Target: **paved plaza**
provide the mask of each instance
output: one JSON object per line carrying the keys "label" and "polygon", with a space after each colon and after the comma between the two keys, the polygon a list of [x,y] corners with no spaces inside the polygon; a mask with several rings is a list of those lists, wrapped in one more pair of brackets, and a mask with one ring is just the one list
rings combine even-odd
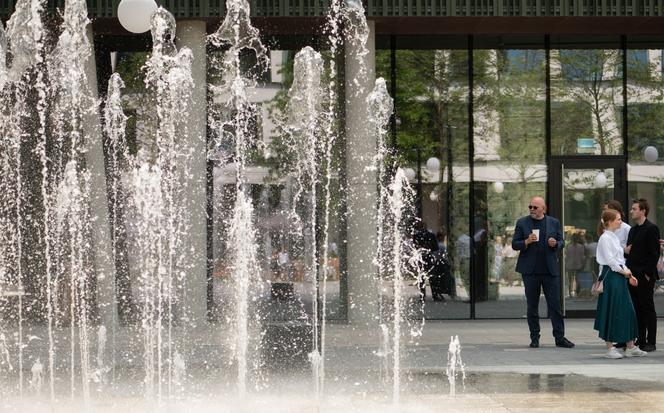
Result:
{"label": "paved plaza", "polygon": [[[444,371],[447,363],[447,348],[451,335],[458,335],[462,346],[462,356],[467,372],[489,372],[535,374],[576,374],[591,377],[659,382],[664,392],[664,347],[642,358],[612,360],[604,359],[605,346],[593,329],[593,319],[566,320],[566,336],[577,345],[572,349],[562,349],[554,346],[549,319],[541,320],[542,335],[540,348],[532,349],[528,347],[530,341],[527,324],[525,320],[427,321],[422,329],[422,336],[407,347],[405,364],[411,369],[433,371]],[[357,347],[359,356],[363,349],[369,351],[374,347],[360,329],[347,325],[330,325],[329,329],[328,344],[332,349],[330,357],[349,357],[348,347]],[[361,363],[359,359],[354,365],[359,367]]]}
{"label": "paved plaza", "polygon": [[[576,344],[575,349],[561,349],[554,346],[549,320],[542,320],[542,336],[540,349],[530,349],[527,325],[525,320],[434,321],[425,323],[417,343],[408,346],[404,366],[411,377],[429,376],[426,394],[419,398],[426,407],[423,411],[493,411],[497,412],[542,411],[578,412],[615,410],[630,411],[660,411],[664,402],[664,349],[651,353],[647,357],[616,360],[609,360],[602,357],[606,348],[593,329],[593,319],[566,320],[566,336]],[[371,351],[361,351],[373,347],[360,332],[347,325],[330,326],[331,366],[345,358],[344,364],[360,369],[367,366]],[[447,362],[447,351],[450,335],[459,335],[462,346],[462,357],[466,367],[467,379],[463,387],[457,379],[456,396],[450,396],[445,374]],[[355,347],[360,350],[353,351],[348,347]],[[438,379],[440,391],[436,391]]]}
{"label": "paved plaza", "polygon": [[[182,331],[178,328],[172,333],[192,344],[186,356],[190,388],[160,407],[148,404],[141,395],[141,344],[135,331],[118,331],[116,356],[136,354],[136,371],[110,390],[95,394],[91,411],[106,412],[122,410],[126,412],[234,412],[395,412],[603,412],[609,409],[627,411],[660,411],[664,401],[664,348],[642,358],[611,360],[603,358],[604,346],[592,328],[593,319],[566,320],[567,337],[577,344],[575,349],[558,349],[552,343],[549,320],[542,320],[541,348],[530,350],[526,320],[428,321],[423,325],[415,321],[403,330],[400,403],[395,406],[392,400],[392,371],[379,355],[381,344],[378,324],[367,327],[349,324],[328,324],[326,339],[326,386],[318,406],[315,401],[309,367],[305,360],[297,371],[266,368],[264,387],[252,389],[250,399],[240,402],[234,398],[234,368],[218,361],[228,358],[228,330],[216,323]],[[46,394],[17,402],[8,399],[2,412],[76,412],[80,406],[66,398],[59,399],[55,408],[51,408]],[[448,346],[451,335],[458,335],[462,346],[461,356],[465,365],[465,381],[459,373],[453,387],[446,374]],[[67,331],[58,333],[59,349],[67,349]],[[118,373],[131,372],[131,365],[119,364]],[[32,351],[43,353],[35,341]],[[28,334],[44,334],[35,327]],[[37,353],[28,352],[26,357],[31,360]]]}

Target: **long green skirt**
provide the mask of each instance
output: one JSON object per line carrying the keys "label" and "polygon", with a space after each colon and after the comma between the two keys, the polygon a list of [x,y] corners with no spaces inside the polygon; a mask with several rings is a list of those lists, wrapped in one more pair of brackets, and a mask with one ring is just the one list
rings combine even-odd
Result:
{"label": "long green skirt", "polygon": [[602,274],[603,278],[603,291],[598,298],[594,329],[599,332],[599,337],[607,342],[622,343],[637,339],[638,333],[638,326],[635,312],[628,288],[628,281],[622,274],[614,272],[607,266],[603,266]]}

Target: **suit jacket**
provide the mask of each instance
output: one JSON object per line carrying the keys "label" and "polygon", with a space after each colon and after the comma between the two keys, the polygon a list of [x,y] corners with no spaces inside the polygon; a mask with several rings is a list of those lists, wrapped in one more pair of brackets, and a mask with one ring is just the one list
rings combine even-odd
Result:
{"label": "suit jacket", "polygon": [[650,277],[658,278],[657,264],[659,260],[660,252],[660,246],[659,242],[660,236],[659,227],[647,219],[641,226],[633,225],[629,232],[627,244],[632,246],[631,253],[626,256],[626,265],[640,281],[644,274]]}
{"label": "suit jacket", "polygon": [[[531,216],[526,216],[519,219],[516,223],[515,232],[512,241],[512,249],[520,251],[516,267],[516,271],[524,275],[533,274],[535,267],[538,258],[537,249],[533,243],[526,247],[525,241],[532,232],[533,226]],[[564,240],[562,234],[560,222],[555,218],[545,215],[545,228],[544,241],[553,238],[557,240],[556,247],[552,248],[547,245],[544,253],[548,271],[553,276],[560,276],[559,253],[564,246]]]}

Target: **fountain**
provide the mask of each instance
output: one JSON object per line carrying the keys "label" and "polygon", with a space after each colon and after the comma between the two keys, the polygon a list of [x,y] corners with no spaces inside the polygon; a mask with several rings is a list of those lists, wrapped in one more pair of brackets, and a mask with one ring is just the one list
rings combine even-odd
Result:
{"label": "fountain", "polygon": [[458,336],[451,336],[448,351],[447,368],[446,373],[450,387],[450,396],[456,396],[456,385],[457,375],[461,374],[462,385],[465,385],[466,374],[465,371],[465,366],[461,358],[461,345]]}
{"label": "fountain", "polygon": [[[338,151],[343,120],[338,114],[339,82],[335,58],[345,44],[350,46],[349,58],[363,63],[369,31],[361,2],[331,1],[326,26],[328,57],[306,46],[294,58],[293,78],[280,127],[290,164],[285,165],[279,204],[286,222],[288,247],[302,258],[302,286],[297,288],[291,280],[266,280],[262,275],[270,266],[261,260],[273,255],[274,239],[258,234],[256,222],[272,204],[269,188],[263,187],[258,197],[252,190],[250,164],[261,148],[252,130],[258,108],[251,98],[260,74],[269,68],[268,52],[251,23],[248,0],[227,0],[227,14],[218,30],[207,38],[211,69],[221,74],[219,83],[209,84],[210,93],[222,101],[208,113],[208,127],[212,135],[208,156],[218,167],[233,170],[233,200],[214,206],[229,212],[223,241],[229,270],[219,323],[203,327],[211,339],[202,346],[189,336],[185,283],[190,280],[185,239],[188,230],[187,184],[192,173],[187,166],[193,153],[184,143],[189,132],[186,121],[191,105],[193,51],[175,45],[176,23],[173,15],[159,6],[151,17],[152,52],[142,68],[147,98],[154,108],[150,132],[154,142],[132,150],[127,143],[128,116],[124,113],[123,81],[117,72],[111,75],[102,109],[104,134],[107,139],[108,197],[111,204],[112,262],[117,263],[120,251],[119,237],[128,236],[135,261],[132,287],[114,286],[121,313],[134,305],[137,319],[116,314],[110,324],[100,321],[99,308],[115,304],[100,301],[91,236],[96,224],[91,211],[91,171],[86,156],[93,139],[92,127],[86,121],[100,110],[85,69],[92,50],[87,31],[89,24],[85,0],[67,0],[57,42],[50,50],[44,42],[47,34],[41,19],[45,1],[20,0],[5,32],[0,26],[0,129],[7,138],[0,143],[0,159],[3,176],[0,180],[0,293],[5,283],[16,285],[17,307],[15,318],[0,323],[0,367],[13,377],[11,386],[0,385],[20,406],[47,387],[50,407],[69,399],[66,408],[92,410],[97,399],[109,399],[115,408],[138,396],[144,409],[171,409],[185,398],[213,406],[219,397],[257,409],[273,395],[252,399],[270,386],[300,385],[305,390],[288,402],[321,412],[342,404],[335,390],[352,383],[366,383],[370,394],[388,392],[395,410],[401,406],[404,336],[409,334],[403,294],[405,268],[417,266],[418,254],[405,248],[412,193],[403,170],[397,167],[386,142],[393,103],[383,79],[378,79],[372,92],[355,79],[345,93],[365,99],[368,136],[378,144],[366,170],[378,176],[376,255],[372,258],[379,280],[390,280],[390,299],[381,300],[380,318],[372,328],[380,332],[381,383],[349,379],[367,372],[339,373],[336,365],[329,366],[327,313],[332,247],[334,181],[339,177]],[[298,362],[308,363],[309,373],[290,372],[283,384],[279,375]],[[29,398],[23,398],[25,360],[32,361]],[[44,328],[30,325],[30,334],[25,331],[26,309],[32,320],[42,318]],[[248,50],[257,63],[249,71],[242,63]],[[275,249],[279,262],[286,266],[289,254]],[[214,148],[230,148],[226,157],[217,158]],[[38,237],[38,247],[24,248]],[[410,328],[411,339],[422,332]],[[369,73],[360,63],[360,75]],[[126,222],[116,212],[123,209]]]}

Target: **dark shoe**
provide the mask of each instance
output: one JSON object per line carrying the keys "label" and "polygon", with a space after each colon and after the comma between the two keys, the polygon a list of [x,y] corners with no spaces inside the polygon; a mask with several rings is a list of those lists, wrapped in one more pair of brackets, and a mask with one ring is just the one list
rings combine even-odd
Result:
{"label": "dark shoe", "polygon": [[650,344],[648,343],[641,346],[640,345],[641,350],[645,351],[646,352],[651,352],[656,351],[656,347],[654,344]]}
{"label": "dark shoe", "polygon": [[568,348],[573,348],[575,345],[567,339],[564,337],[560,338],[555,340],[555,344],[557,347]]}
{"label": "dark shoe", "polygon": [[538,348],[539,346],[539,340],[537,339],[532,339],[530,344],[529,347],[532,348]]}

